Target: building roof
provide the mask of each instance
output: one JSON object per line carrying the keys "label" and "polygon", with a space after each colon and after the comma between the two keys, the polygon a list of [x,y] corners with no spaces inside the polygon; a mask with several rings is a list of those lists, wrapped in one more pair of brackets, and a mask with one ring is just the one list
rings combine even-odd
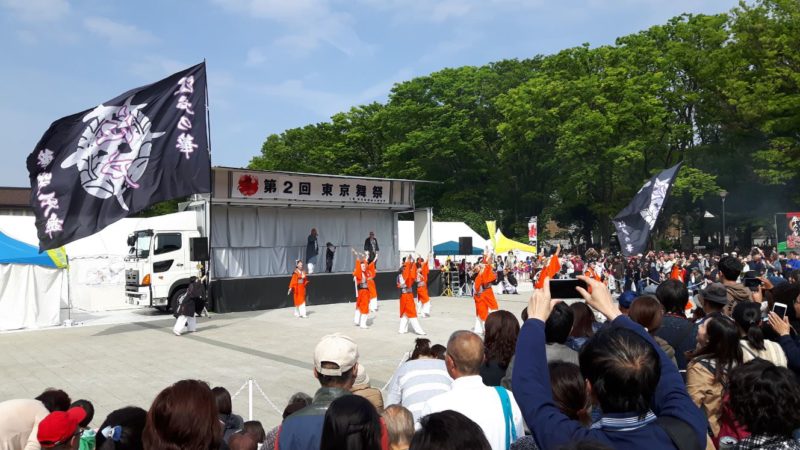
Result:
{"label": "building roof", "polygon": [[0,207],[11,207],[30,208],[30,201],[31,189],[27,187],[0,187]]}

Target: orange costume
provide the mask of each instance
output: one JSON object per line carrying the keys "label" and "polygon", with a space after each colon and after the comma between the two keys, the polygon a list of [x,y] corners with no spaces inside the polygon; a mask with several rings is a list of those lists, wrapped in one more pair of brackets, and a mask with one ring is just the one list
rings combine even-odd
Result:
{"label": "orange costume", "polygon": [[410,325],[415,333],[419,335],[424,335],[425,333],[421,327],[417,318],[416,307],[413,294],[413,286],[416,276],[416,264],[412,261],[408,261],[403,264],[401,272],[397,276],[397,287],[401,290],[399,306],[400,322],[399,333],[403,334],[408,332],[408,326]]}
{"label": "orange costume", "polygon": [[482,296],[483,285],[481,276],[482,272],[478,272],[475,277],[473,288],[473,296],[475,303],[476,314],[476,330],[482,332],[482,327],[477,327],[480,322],[477,321],[484,322],[488,316],[488,308]]}
{"label": "orange costume", "polygon": [[293,293],[294,307],[295,305],[294,317],[307,318],[306,311],[306,286],[308,283],[308,276],[301,268],[296,268],[290,281],[289,287],[289,291]]}
{"label": "orange costume", "polygon": [[544,281],[548,278],[552,279],[561,270],[561,266],[558,252],[557,252],[551,256],[547,266],[541,271],[537,280],[535,284],[535,289],[542,289],[544,286]]}
{"label": "orange costume", "polygon": [[357,294],[356,306],[354,320],[355,324],[363,328],[367,328],[367,319],[369,311],[369,293],[367,275],[368,269],[362,269],[361,265],[364,264],[366,267],[366,261],[356,259],[355,266],[353,273],[354,279],[356,284]]}
{"label": "orange costume", "polygon": [[671,270],[670,279],[674,280],[683,281],[681,270],[677,263],[673,265]]}
{"label": "orange costume", "polygon": [[369,297],[369,311],[377,311],[378,308],[377,301],[378,296],[375,281],[374,282],[377,272],[375,263],[375,259],[367,265],[367,282]]}
{"label": "orange costume", "polygon": [[496,275],[487,257],[484,257],[484,267],[481,274],[482,288],[481,296],[487,307],[491,311],[500,309],[492,288],[493,283],[496,279]]}
{"label": "orange costume", "polygon": [[421,304],[421,312],[423,317],[429,317],[431,307],[429,293],[427,288],[429,271],[428,261],[429,260],[420,261],[421,266],[417,270],[416,280],[417,290],[417,297]]}

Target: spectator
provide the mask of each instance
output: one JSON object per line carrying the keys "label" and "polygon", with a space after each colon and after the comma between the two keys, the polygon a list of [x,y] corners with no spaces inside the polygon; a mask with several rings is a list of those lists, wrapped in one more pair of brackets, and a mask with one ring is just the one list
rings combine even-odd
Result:
{"label": "spectator", "polygon": [[595,323],[594,314],[589,306],[582,302],[576,302],[569,305],[574,317],[572,328],[565,344],[577,353],[589,339],[594,335]]}
{"label": "spectator", "polygon": [[80,428],[79,424],[86,418],[86,411],[80,407],[69,408],[67,411],[56,411],[52,412],[40,422],[38,427],[37,438],[42,448],[58,450],[76,450],[79,444]]}
{"label": "spectator", "polygon": [[771,341],[766,341],[760,326],[762,320],[760,304],[753,302],[737,304],[733,311],[733,318],[738,326],[741,339],[741,345],[743,352],[743,361],[748,362],[755,358],[760,358],[769,361],[778,366],[787,367],[787,360],[785,355],[779,344]]}
{"label": "spectator", "polygon": [[[154,400],[148,412],[142,439],[144,448],[164,450],[219,450],[222,440],[222,429],[220,425],[214,395],[206,382],[195,380],[182,380],[162,390]],[[193,420],[186,420],[189,416]]]}
{"label": "spectator", "polygon": [[[291,397],[282,414],[282,419],[284,420],[294,413],[310,405],[313,399],[305,393],[299,392]],[[280,430],[280,426],[276,426],[267,433],[264,439],[264,444],[262,448],[267,449],[275,449],[278,435]]]}
{"label": "spectator", "polygon": [[656,336],[656,333],[662,325],[664,315],[662,306],[658,300],[651,296],[643,296],[637,298],[634,302],[629,311],[629,317],[635,322],[643,326],[654,339],[659,346],[677,366],[674,348],[665,340],[660,337]]}
{"label": "spectator", "polygon": [[364,398],[356,395],[341,396],[333,401],[325,414],[321,442],[320,450],[337,450],[341,449],[354,450],[381,450],[381,426],[380,417],[371,403]]}
{"label": "spectator", "polygon": [[141,408],[131,406],[116,410],[109,414],[100,426],[96,435],[96,450],[143,450],[142,435],[146,424],[147,416],[147,411]]}
{"label": "spectator", "polygon": [[[590,407],[590,399],[587,393],[585,382],[581,375],[580,368],[576,364],[558,361],[548,363],[549,374],[554,402],[557,408],[571,420],[579,421],[583,426],[588,428],[591,424]],[[534,436],[524,436],[511,445],[511,450],[528,450],[538,449]]]}
{"label": "spectator", "polygon": [[488,450],[492,449],[481,428],[473,421],[463,414],[452,410],[447,410],[442,412],[430,414],[422,418],[419,429],[414,435],[410,446],[410,450]]}
{"label": "spectator", "polygon": [[480,374],[484,384],[488,386],[500,386],[516,347],[516,342],[519,331],[519,323],[513,314],[504,310],[500,310],[490,313],[485,324],[485,337],[484,341],[485,353],[485,361],[480,369]]}
{"label": "spectator", "polygon": [[60,411],[66,411],[70,408],[71,400],[68,394],[61,390],[50,388],[48,388],[35,399],[38,400],[51,412]]}
{"label": "spectator", "polygon": [[15,399],[0,402],[0,449],[5,450],[35,450],[40,447],[37,437],[38,425],[50,412],[39,399]]}
{"label": "spectator", "polygon": [[410,411],[404,407],[399,405],[391,405],[383,412],[382,417],[387,429],[389,441],[389,450],[408,450],[414,434],[414,418]]}
{"label": "spectator", "polygon": [[719,283],[712,283],[698,293],[698,301],[702,307],[706,315],[710,315],[717,312],[723,313],[725,307],[728,303],[727,290],[723,284]]}
{"label": "spectator", "polygon": [[423,406],[423,416],[446,410],[452,410],[462,413],[480,426],[492,448],[496,450],[507,449],[512,442],[525,434],[522,416],[512,393],[501,387],[492,388],[483,384],[479,372],[484,359],[483,343],[478,335],[469,331],[455,331],[448,340],[446,359],[447,370],[453,380],[451,390],[430,399]]}
{"label": "spectator", "polygon": [[519,404],[540,448],[552,448],[579,440],[594,440],[617,449],[675,448],[670,435],[682,436],[680,445],[696,448],[705,448],[707,423],[705,418],[689,397],[679,373],[648,333],[640,326],[621,314],[604,285],[596,280],[580,276],[592,289],[591,295],[583,289],[578,288],[584,299],[611,322],[593,337],[580,352],[580,367],[588,388],[601,408],[604,416],[592,429],[586,429],[578,421],[570,420],[554,405],[545,356],[541,353],[545,346],[545,324],[553,307],[547,283],[544,290],[537,290],[531,298],[529,308],[530,319],[523,325],[517,345],[517,361],[513,376],[513,383]]}
{"label": "spectator", "polygon": [[314,354],[314,374],[322,387],[317,391],[311,404],[286,418],[279,432],[277,449],[282,450],[316,450],[320,448],[320,443],[326,411],[334,400],[349,394],[356,377],[358,361],[358,349],[356,343],[350,338],[338,333],[324,336],[316,346]]}
{"label": "spectator", "polygon": [[667,342],[675,350],[675,358],[679,370],[684,371],[687,365],[685,354],[695,349],[697,336],[697,325],[688,319],[685,314],[685,307],[689,299],[688,291],[684,283],[677,280],[666,280],[657,287],[656,296],[666,312],[661,325],[656,334]]}
{"label": "spectator", "polygon": [[718,264],[719,272],[719,281],[726,287],[728,296],[728,304],[725,310],[725,314],[731,315],[734,308],[739,302],[748,302],[753,300],[752,293],[749,289],[737,281],[743,269],[743,265],[738,259],[733,256],[726,256],[721,258]]}
{"label": "spectator", "polygon": [[214,387],[212,391],[214,395],[220,422],[223,427],[223,438],[224,442],[228,443],[231,435],[242,429],[244,422],[243,418],[240,416],[232,413],[232,400],[229,392],[223,387]]}
{"label": "spectator", "polygon": [[571,308],[567,304],[562,302],[555,305],[551,314],[545,323],[546,353],[546,357],[548,362],[559,360],[578,364],[578,353],[565,344],[573,326],[574,320],[574,315]]}
{"label": "spectator", "polygon": [[254,437],[247,433],[241,431],[232,434],[229,439],[228,446],[229,450],[258,450],[258,444]]}
{"label": "spectator", "polygon": [[382,413],[384,408],[384,404],[381,390],[371,387],[369,377],[363,364],[359,364],[355,381],[351,389],[351,393],[365,398],[375,407],[378,414]]}
{"label": "spectator", "polygon": [[79,424],[80,428],[83,429],[87,428],[93,419],[94,413],[94,409],[93,405],[89,400],[81,399],[77,400],[70,405],[70,408],[79,407],[83,408],[86,413],[85,418]]}
{"label": "spectator", "polygon": [[744,425],[752,435],[738,442],[733,448],[742,450],[749,449],[799,449],[800,445],[791,434],[800,427],[800,386],[791,372],[783,367],[778,367],[766,360],[756,359],[733,370],[730,377],[730,403],[736,419]]}
{"label": "spectator", "polygon": [[418,338],[412,355],[412,359],[402,364],[394,374],[387,389],[387,398],[385,403],[389,405],[399,404],[409,409],[414,417],[415,421],[419,420],[424,402],[433,397],[450,390],[452,380],[447,370],[445,361],[434,356],[429,346],[431,342],[427,339]]}
{"label": "spectator", "polygon": [[708,419],[710,431],[714,436],[718,436],[720,428],[719,423],[722,409],[723,393],[728,384],[729,376],[732,369],[742,364],[742,350],[738,343],[739,337],[736,325],[729,317],[718,312],[706,317],[699,326],[698,333],[698,349],[692,353],[692,359],[687,368],[687,389],[693,401],[705,414]]}
{"label": "spectator", "polygon": [[264,428],[260,421],[248,421],[244,423],[241,431],[247,434],[252,437],[259,446],[265,442],[266,438],[266,433]]}
{"label": "spectator", "polygon": [[431,347],[431,352],[434,358],[437,359],[444,360],[446,351],[446,347],[440,344],[436,344]]}
{"label": "spectator", "polygon": [[637,297],[636,293],[630,290],[625,290],[627,291],[622,292],[617,299],[619,306],[620,311],[625,315],[627,315],[628,311],[636,297]]}

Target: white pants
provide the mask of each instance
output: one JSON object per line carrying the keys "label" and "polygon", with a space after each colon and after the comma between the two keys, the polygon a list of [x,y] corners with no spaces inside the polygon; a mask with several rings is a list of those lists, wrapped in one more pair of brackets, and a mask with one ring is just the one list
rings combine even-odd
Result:
{"label": "white pants", "polygon": [[312,274],[314,273],[314,269],[315,263],[311,262],[307,262],[306,265],[308,274]]}
{"label": "white pants", "polygon": [[188,326],[188,332],[195,332],[197,327],[197,322],[194,316],[191,317],[180,315],[177,319],[173,328],[174,333],[179,334],[182,332],[183,328]]}

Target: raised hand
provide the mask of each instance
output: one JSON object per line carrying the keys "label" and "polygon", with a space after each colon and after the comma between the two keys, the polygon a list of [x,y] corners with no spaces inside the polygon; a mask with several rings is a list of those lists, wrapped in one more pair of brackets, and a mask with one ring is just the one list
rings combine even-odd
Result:
{"label": "raised hand", "polygon": [[601,282],[580,274],[577,278],[585,282],[589,286],[591,293],[580,287],[575,288],[584,299],[588,305],[599,311],[602,314],[610,321],[612,321],[621,314],[619,307],[615,304],[607,287]]}

